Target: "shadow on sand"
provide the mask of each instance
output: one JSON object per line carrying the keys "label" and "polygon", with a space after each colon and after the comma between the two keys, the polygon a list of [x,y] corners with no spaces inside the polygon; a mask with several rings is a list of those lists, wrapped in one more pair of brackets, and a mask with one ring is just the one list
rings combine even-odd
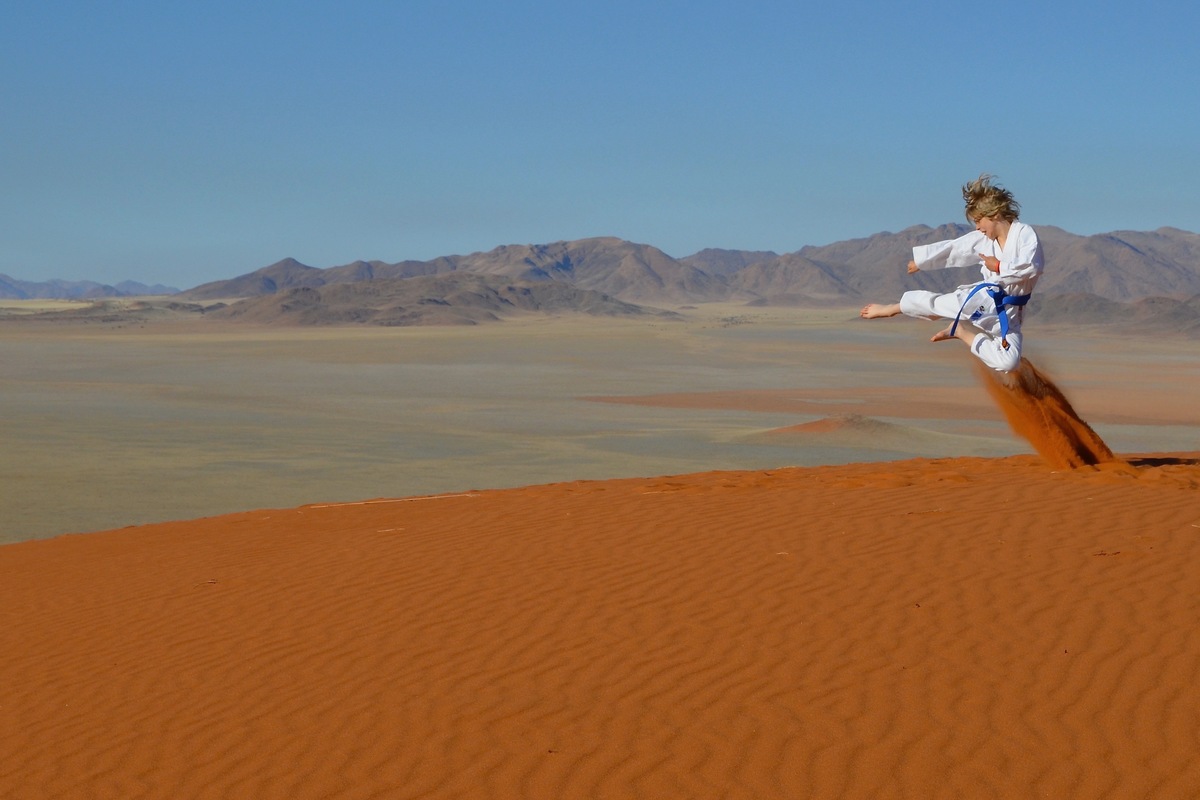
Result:
{"label": "shadow on sand", "polygon": [[1125,458],[1126,463],[1134,467],[1143,468],[1170,466],[1200,466],[1200,458],[1172,457],[1146,456],[1133,456]]}

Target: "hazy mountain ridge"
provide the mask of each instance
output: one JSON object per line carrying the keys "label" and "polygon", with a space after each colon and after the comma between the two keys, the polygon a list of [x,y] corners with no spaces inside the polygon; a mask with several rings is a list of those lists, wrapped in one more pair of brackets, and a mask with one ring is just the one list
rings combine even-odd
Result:
{"label": "hazy mountain ridge", "polygon": [[55,279],[40,282],[20,280],[0,273],[0,298],[7,299],[93,299],[109,297],[156,296],[177,294],[179,289],[159,284],[148,285],[133,281],[124,281],[114,286],[91,281],[70,281]]}
{"label": "hazy mountain ridge", "polygon": [[1093,294],[1062,294],[1035,295],[1027,310],[1028,318],[1039,323],[1081,325],[1108,328],[1136,333],[1179,334],[1200,339],[1200,293],[1185,300],[1166,297],[1146,297],[1126,304]]}
{"label": "hazy mountain ridge", "polygon": [[724,299],[729,293],[720,280],[653,247],[608,237],[536,245],[505,245],[486,252],[441,257],[427,262],[407,261],[396,264],[363,261],[322,270],[307,266],[289,258],[237,278],[203,284],[184,293],[191,300],[260,296],[291,288],[312,288],[362,280],[401,279],[464,272],[502,277],[512,281],[556,281],[578,288],[601,292],[629,302],[677,303]]}
{"label": "hazy mountain ridge", "polygon": [[[463,272],[496,276],[516,281],[555,282],[597,291],[634,304],[675,304],[714,301],[737,301],[783,305],[891,299],[910,288],[941,290],[975,279],[972,270],[946,270],[907,275],[904,269],[913,246],[958,236],[970,229],[964,224],[947,224],[935,228],[925,225],[819,246],[807,246],[793,253],[708,249],[677,260],[654,246],[605,237],[536,245],[504,245],[485,252],[392,264],[360,261],[324,269],[310,267],[289,258],[237,278],[200,285],[182,294],[192,300],[258,296],[295,288],[310,288],[367,280],[398,279]],[[1149,232],[1123,231],[1082,237],[1051,226],[1037,226],[1046,251],[1047,266],[1038,293],[1093,294],[1123,303],[1156,296],[1184,299],[1200,293],[1200,235],[1168,227]]]}
{"label": "hazy mountain ridge", "polygon": [[779,254],[772,251],[754,251],[734,250],[715,248],[707,248],[692,255],[678,260],[695,267],[711,275],[727,276],[752,265],[778,258]]}
{"label": "hazy mountain ridge", "polygon": [[322,325],[357,324],[392,326],[476,324],[519,313],[579,313],[608,316],[650,315],[672,316],[676,314],[623,302],[599,292],[573,287],[559,281],[528,282],[469,272],[406,278],[387,278],[326,284],[319,287],[299,287],[248,299],[206,313],[213,318],[267,324]]}
{"label": "hazy mountain ridge", "polygon": [[[970,230],[965,224],[947,224],[936,227],[921,225],[789,252],[707,249],[677,260],[656,247],[608,236],[543,244],[505,245],[483,252],[393,263],[360,260],[322,270],[289,258],[234,278],[204,284],[174,296],[173,312],[283,324],[472,324],[516,312],[636,314],[650,313],[644,306],[674,306],[702,302],[738,302],[758,306],[852,305],[867,301],[888,301],[913,288],[945,290],[978,277],[974,269],[905,273],[912,246],[954,237]],[[1079,236],[1052,226],[1036,226],[1046,251],[1047,268],[1028,313],[1045,321],[1148,326],[1200,336],[1200,235],[1173,228]],[[125,283],[113,288],[89,282],[46,281],[37,285],[0,275],[0,297],[94,298],[98,301],[134,294],[162,294],[167,288]],[[224,310],[210,301],[245,298]],[[91,318],[118,313],[108,307],[90,312]]]}

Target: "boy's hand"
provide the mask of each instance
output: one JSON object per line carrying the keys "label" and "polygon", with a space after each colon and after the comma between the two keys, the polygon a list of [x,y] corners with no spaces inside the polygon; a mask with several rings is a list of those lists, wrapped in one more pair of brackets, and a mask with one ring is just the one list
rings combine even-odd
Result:
{"label": "boy's hand", "polygon": [[1000,261],[996,257],[981,254],[980,258],[988,270],[995,273],[999,273],[1000,269]]}
{"label": "boy's hand", "polygon": [[914,260],[909,260],[907,267],[907,274],[913,274],[920,271]]}

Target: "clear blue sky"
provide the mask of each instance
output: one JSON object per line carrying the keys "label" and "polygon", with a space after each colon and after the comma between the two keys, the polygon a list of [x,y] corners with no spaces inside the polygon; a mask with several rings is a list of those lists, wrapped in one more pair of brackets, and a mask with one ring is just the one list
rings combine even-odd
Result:
{"label": "clear blue sky", "polygon": [[959,186],[983,170],[997,174],[1024,205],[1023,220],[1087,234],[1120,229],[1200,228],[1200,6],[1192,2],[825,2],[426,0],[317,2],[8,0],[0,12],[0,272],[31,281],[52,278],[162,282],[184,288],[250,271],[289,255],[318,268],[367,259],[395,261],[608,234],[654,245],[679,258],[706,247],[789,251],[877,232],[961,220]]}

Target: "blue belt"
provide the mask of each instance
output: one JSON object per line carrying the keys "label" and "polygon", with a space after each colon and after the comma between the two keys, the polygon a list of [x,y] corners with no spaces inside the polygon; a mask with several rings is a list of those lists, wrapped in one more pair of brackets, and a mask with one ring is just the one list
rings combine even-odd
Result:
{"label": "blue belt", "polygon": [[966,306],[974,295],[983,289],[990,296],[994,303],[1001,330],[1001,339],[1003,348],[1008,350],[1007,336],[1009,332],[1009,319],[1004,307],[1009,306],[1017,307],[1026,305],[1032,295],[1007,295],[999,283],[981,283],[974,286],[965,299],[950,328],[950,335],[954,336],[959,321]]}

